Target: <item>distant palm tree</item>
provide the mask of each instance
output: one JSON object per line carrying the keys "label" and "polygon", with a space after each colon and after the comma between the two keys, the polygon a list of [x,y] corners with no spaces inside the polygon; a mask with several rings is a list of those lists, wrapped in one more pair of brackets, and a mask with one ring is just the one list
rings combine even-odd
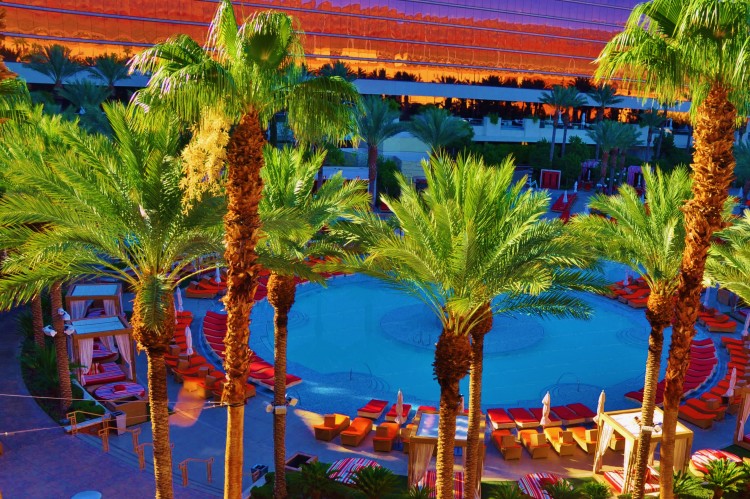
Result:
{"label": "distant palm tree", "polygon": [[[600,84],[595,88],[588,92],[589,97],[598,105],[596,116],[596,122],[602,122],[606,108],[622,102],[622,98],[616,95],[614,87],[607,84]],[[598,144],[595,153],[595,158],[598,159],[600,150]]]}
{"label": "distant palm tree", "polygon": [[[323,153],[314,154],[306,161],[303,149],[285,148],[281,150],[266,145],[264,149],[264,167],[261,171],[264,183],[263,195],[259,208],[261,221],[268,215],[284,210],[285,215],[304,223],[304,228],[293,233],[264,232],[259,247],[259,258],[263,266],[271,272],[267,286],[269,303],[274,309],[274,406],[285,406],[288,323],[288,315],[295,301],[297,276],[320,282],[320,276],[312,271],[307,262],[308,258],[339,254],[341,250],[324,229],[328,229],[353,209],[367,209],[369,199],[363,182],[346,182],[340,173],[333,176],[314,192],[316,174],[323,164]],[[284,413],[274,414],[274,460],[275,466],[274,497],[281,499],[287,497],[285,471],[285,441],[286,419]]]}
{"label": "distant palm tree", "polygon": [[57,94],[71,103],[73,109],[77,112],[82,109],[93,108],[99,108],[104,101],[111,95],[109,90],[106,86],[98,85],[87,80],[83,80],[67,84],[58,89]]}
{"label": "distant palm tree", "polygon": [[[661,453],[660,490],[663,498],[672,499],[675,435],[679,408],[700,301],[706,258],[714,232],[724,227],[723,211],[735,165],[732,150],[738,114],[745,115],[750,105],[750,60],[745,56],[750,37],[750,3],[746,0],[731,2],[719,0],[651,0],[637,5],[621,33],[615,35],[600,54],[596,74],[598,78],[621,77],[642,94],[654,94],[662,103],[687,98],[692,101],[690,111],[694,127],[694,141],[692,198],[684,205],[686,236],[668,363],[665,376],[664,417]],[[638,498],[644,493],[637,490]]]}
{"label": "distant palm tree", "polygon": [[29,61],[26,66],[51,78],[55,89],[61,88],[63,84],[63,80],[76,74],[82,69],[82,65],[71,57],[71,49],[58,44],[52,44],[54,45],[41,47],[37,46],[35,51],[29,57]]}
{"label": "distant palm tree", "polygon": [[584,105],[588,102],[583,95],[578,93],[578,89],[573,86],[565,87],[565,92],[563,104],[564,110],[562,114],[563,122],[563,138],[561,148],[561,153],[560,157],[564,157],[567,141],[567,134],[570,124],[570,110],[575,109]]}
{"label": "distant palm tree", "polygon": [[564,87],[560,85],[556,85],[549,91],[543,93],[539,100],[540,103],[550,106],[554,109],[553,113],[552,128],[552,139],[550,145],[549,161],[552,162],[554,155],[554,149],[556,141],[556,133],[558,125],[558,121],[561,119],[564,127],[564,133],[562,149],[564,155],[565,143],[567,139],[567,130],[569,123],[569,118],[567,114],[569,107],[578,107],[585,104],[585,100],[579,96],[578,90],[574,86]]}
{"label": "distant palm tree", "polygon": [[[592,127],[586,131],[587,136],[596,143],[598,148],[602,149],[602,157],[600,161],[600,183],[604,186],[607,176],[607,171],[609,167],[610,153],[617,147],[618,141],[618,137],[624,124],[609,120],[598,122]],[[614,168],[610,175],[614,176]]]}
{"label": "distant palm tree", "polygon": [[362,99],[362,111],[357,117],[358,133],[368,146],[368,172],[369,190],[373,207],[377,206],[377,169],[378,149],[385,140],[403,131],[406,127],[398,121],[400,114],[398,110],[392,108],[390,100],[381,98],[380,96],[368,95]]}
{"label": "distant palm tree", "polygon": [[337,60],[332,63],[327,63],[320,67],[317,72],[321,76],[332,77],[337,76],[347,81],[352,81],[357,79],[357,73],[351,69],[349,65],[339,60]]}
{"label": "distant palm tree", "polygon": [[450,115],[447,110],[429,106],[413,118],[407,126],[410,133],[427,145],[431,152],[435,152],[448,147],[452,144],[471,136],[473,132],[470,125],[464,120]]}
{"label": "distant palm tree", "polygon": [[114,54],[105,54],[97,57],[94,61],[92,67],[87,68],[87,71],[99,79],[105,82],[110,93],[110,96],[114,96],[116,83],[120,81],[128,78],[128,71],[127,60],[121,58]]}
{"label": "distant palm tree", "polygon": [[640,127],[647,127],[647,142],[646,140],[647,155],[646,159],[648,162],[651,158],[652,154],[651,148],[654,130],[660,130],[660,128],[664,122],[664,118],[652,110],[641,114],[639,121]]}
{"label": "distant palm tree", "polygon": [[[645,205],[634,187],[627,185],[621,186],[617,195],[596,195],[588,205],[610,218],[593,215],[573,217],[568,225],[572,235],[589,244],[591,249],[602,258],[622,263],[642,277],[650,290],[646,313],[651,328],[649,340],[641,415],[643,427],[652,427],[655,401],[665,329],[671,323],[674,298],[678,284],[679,270],[684,244],[684,219],[681,208],[690,195],[691,181],[687,168],[679,167],[666,175],[657,169],[653,174],[649,168],[642,169],[645,185]],[[651,431],[641,430],[634,476],[636,482],[635,489],[642,487],[650,450]]]}
{"label": "distant palm tree", "polygon": [[[211,165],[211,173],[217,176],[225,171],[228,211],[225,217],[227,279],[228,283],[225,304],[228,315],[225,365],[228,376],[221,399],[228,407],[225,473],[225,496],[234,499],[242,495],[245,385],[250,358],[249,339],[249,315],[253,305],[259,267],[255,249],[260,233],[259,205],[262,189],[261,169],[263,165],[264,128],[272,116],[283,109],[287,112],[287,122],[299,142],[308,143],[326,137],[331,140],[339,140],[356,132],[354,111],[359,102],[359,95],[352,84],[339,78],[293,78],[290,73],[301,73],[302,54],[301,35],[293,18],[280,12],[258,12],[238,26],[231,0],[221,0],[209,28],[206,45],[202,45],[184,34],[145,50],[132,59],[131,68],[152,75],[147,87],[136,94],[136,101],[148,106],[164,106],[193,124],[208,114],[218,115],[226,135],[222,134],[226,149],[217,168]],[[206,172],[198,172],[196,184],[201,182]]]}

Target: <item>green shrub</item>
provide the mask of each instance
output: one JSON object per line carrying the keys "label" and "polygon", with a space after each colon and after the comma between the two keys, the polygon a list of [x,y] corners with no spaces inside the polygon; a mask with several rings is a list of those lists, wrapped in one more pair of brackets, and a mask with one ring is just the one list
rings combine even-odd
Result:
{"label": "green shrub", "polygon": [[588,499],[606,499],[612,496],[611,491],[609,487],[605,484],[601,483],[597,481],[588,481],[580,486],[579,490],[583,498]]}
{"label": "green shrub", "polygon": [[410,487],[409,491],[406,497],[410,499],[429,499],[430,495],[433,491],[432,487],[427,486],[421,487],[421,488],[415,485]]}
{"label": "green shrub", "polygon": [[319,499],[332,488],[333,483],[328,470],[330,466],[316,461],[312,463],[307,463],[302,466],[298,479],[298,486],[303,495],[312,499]]}
{"label": "green shrub", "polygon": [[725,459],[716,459],[708,462],[707,467],[707,471],[704,476],[704,480],[709,488],[714,492],[714,498],[722,497],[725,492],[735,492],[739,491],[741,486],[744,485],[745,475],[742,465],[736,463]]}
{"label": "green shrub", "polygon": [[488,118],[491,124],[495,125],[498,124],[499,120],[499,117],[497,113],[489,113],[488,116]]}
{"label": "green shrub", "polygon": [[390,469],[378,466],[370,466],[359,469],[355,472],[352,478],[354,488],[363,494],[368,499],[380,499],[394,491],[398,483],[396,477]]}
{"label": "green shrub", "polygon": [[562,479],[556,482],[545,484],[543,487],[545,491],[549,494],[552,499],[577,499],[580,495],[578,491],[573,487],[571,483],[564,479]]}
{"label": "green shrub", "polygon": [[499,485],[496,491],[491,497],[491,499],[521,499],[526,497],[521,490],[516,482],[507,482]]}
{"label": "green shrub", "polygon": [[673,493],[676,498],[692,496],[700,493],[702,490],[702,485],[700,481],[690,474],[683,471],[679,471],[674,474],[673,487]]}
{"label": "green shrub", "polygon": [[21,356],[21,360],[22,368],[31,374],[27,379],[27,387],[32,394],[39,395],[48,395],[57,391],[59,387],[59,377],[57,367],[57,363],[56,352],[54,346],[48,346],[41,348],[32,342]]}
{"label": "green shrub", "polygon": [[103,407],[94,401],[90,400],[75,400],[71,406],[69,412],[76,412],[76,421],[79,423],[99,417],[104,415],[105,411]]}
{"label": "green shrub", "polygon": [[377,190],[378,194],[384,194],[397,199],[400,195],[400,187],[395,174],[401,170],[396,160],[390,158],[386,159],[378,156],[377,161],[377,168],[378,172],[377,181]]}

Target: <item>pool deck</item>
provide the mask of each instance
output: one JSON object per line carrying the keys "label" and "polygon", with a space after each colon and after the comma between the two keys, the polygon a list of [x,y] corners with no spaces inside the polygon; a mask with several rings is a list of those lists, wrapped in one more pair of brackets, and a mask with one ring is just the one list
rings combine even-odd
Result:
{"label": "pool deck", "polygon": [[[0,441],[5,449],[0,458],[0,496],[8,499],[31,497],[68,497],[82,490],[96,489],[103,493],[103,497],[121,497],[124,491],[134,497],[148,497],[154,494],[153,473],[139,471],[129,435],[110,438],[110,454],[103,453],[99,439],[85,436],[73,437],[63,433],[31,398],[7,398],[0,400]],[[373,451],[372,433],[356,448],[340,446],[338,437],[332,443],[314,440],[312,425],[322,422],[322,413],[339,411],[354,417],[350,408],[359,405],[354,396],[364,400],[377,396],[375,386],[371,392],[350,376],[349,380],[305,380],[299,388],[300,404],[287,413],[287,456],[300,452],[315,455],[320,461],[329,462],[351,456],[372,458],[400,475],[407,473],[407,456],[400,451],[381,453]],[[222,493],[226,415],[224,409],[206,404],[194,420],[184,423],[174,420],[170,428],[174,451],[175,498],[220,497]],[[532,460],[526,452],[519,461],[505,461],[494,447],[488,443],[484,480],[515,480],[530,472],[551,472],[574,477],[591,476],[593,457],[577,447],[573,456],[561,458],[551,451],[548,459]],[[260,388],[257,396],[249,400],[245,412],[245,488],[251,488],[250,469],[256,463],[273,467],[272,416],[264,410],[271,399],[271,392]],[[16,331],[14,314],[2,314],[0,318],[0,328],[5,336],[0,346],[0,393],[28,395],[21,377],[18,357],[20,334]],[[736,418],[730,415],[706,432],[689,425],[695,433],[693,449],[726,447],[731,444]],[[193,487],[182,487],[177,463],[189,457],[215,457],[212,483],[206,483],[205,472],[197,465],[189,471]],[[216,301],[184,299],[185,308],[194,312],[193,332],[197,343],[201,323],[206,311],[216,307]],[[609,452],[605,457],[605,469],[621,467],[622,453]],[[181,400],[180,386],[169,376],[170,407]],[[137,359],[138,380],[145,385],[145,356],[141,353]],[[574,212],[582,209],[591,193],[580,192],[573,208]],[[150,442],[150,423],[144,423],[140,442]],[[5,436],[3,432],[52,428]],[[315,392],[329,405],[324,409],[315,401]],[[552,202],[560,195],[560,191],[552,193]],[[456,464],[461,465],[462,457],[456,456]],[[396,401],[393,393],[389,400]]]}

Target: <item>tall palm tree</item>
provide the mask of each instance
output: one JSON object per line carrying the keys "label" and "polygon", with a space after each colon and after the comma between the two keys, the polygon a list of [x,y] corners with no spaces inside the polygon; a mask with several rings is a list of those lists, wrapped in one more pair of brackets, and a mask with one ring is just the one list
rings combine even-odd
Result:
{"label": "tall palm tree", "polygon": [[[297,276],[320,282],[324,281],[305,263],[310,257],[337,254],[338,248],[324,230],[353,209],[368,209],[369,198],[363,182],[346,182],[340,173],[330,178],[314,193],[315,177],[323,162],[324,156],[320,153],[315,154],[308,160],[304,160],[305,152],[301,149],[285,148],[281,150],[266,146],[264,150],[264,167],[261,173],[264,183],[263,195],[259,208],[262,221],[268,213],[286,210],[289,216],[305,222],[304,229],[293,234],[264,231],[259,249],[259,260],[270,272],[267,288],[269,302],[274,309],[274,406],[283,407],[285,403],[288,321],[288,315],[295,300]],[[281,499],[287,497],[285,472],[285,446],[286,414],[280,411],[274,414],[274,497]]]}
{"label": "tall palm tree", "polygon": [[664,118],[652,110],[642,113],[639,119],[639,127],[647,127],[647,138],[646,142],[647,154],[646,160],[648,161],[652,158],[653,154],[651,149],[653,136],[654,131],[659,130],[664,123]]}
{"label": "tall palm tree", "polygon": [[325,76],[329,77],[333,76],[337,76],[347,81],[354,81],[357,77],[357,73],[351,69],[349,65],[339,60],[337,60],[332,63],[327,63],[319,68],[318,73],[321,76]]}
{"label": "tall palm tree", "polygon": [[57,91],[57,95],[70,102],[74,112],[78,113],[81,109],[85,112],[94,109],[98,109],[101,105],[110,95],[110,91],[106,86],[98,85],[87,80],[84,80],[64,85]]}
{"label": "tall palm tree", "polygon": [[748,114],[750,74],[745,48],[750,41],[750,1],[725,2],[720,0],[650,0],[635,7],[624,29],[607,44],[599,57],[598,78],[610,78],[617,74],[632,82],[640,90],[654,94],[663,102],[673,102],[683,97],[686,88],[691,102],[691,119],[694,125],[694,144],[692,197],[685,206],[686,241],[675,308],[675,318],[666,375],[664,407],[665,411],[661,458],[661,494],[667,499],[672,497],[675,434],[679,407],[695,323],[699,309],[705,261],[713,233],[724,226],[722,213],[735,165],[732,148],[737,117]]}
{"label": "tall palm tree", "polygon": [[554,111],[552,136],[549,159],[551,163],[554,156],[554,149],[558,124],[558,120],[562,118],[564,127],[563,150],[565,146],[564,142],[567,135],[567,127],[569,123],[563,115],[567,115],[568,108],[573,107],[578,107],[585,104],[585,100],[579,96],[577,89],[572,86],[564,87],[560,85],[556,85],[549,91],[543,93],[539,99],[540,103],[553,107]]}
{"label": "tall palm tree", "polygon": [[[596,122],[600,122],[604,119],[604,115],[606,108],[622,102],[622,98],[616,95],[614,87],[607,84],[600,84],[590,91],[588,93],[589,97],[597,104]],[[595,154],[595,158],[598,159],[600,150],[598,143],[597,145]]]}
{"label": "tall palm tree", "polygon": [[82,69],[81,64],[73,59],[71,53],[71,49],[58,44],[54,44],[50,46],[39,47],[29,56],[29,62],[25,64],[30,68],[51,78],[55,89],[60,89],[63,84],[63,80],[76,74]]}
{"label": "tall palm tree", "polygon": [[[624,124],[609,120],[605,120],[597,123],[586,132],[588,137],[595,142],[602,151],[602,157],[600,161],[600,182],[603,184],[606,180],[610,157],[611,152],[617,147],[619,135]],[[611,175],[615,173],[612,170]]]}
{"label": "tall palm tree", "polygon": [[[679,268],[684,247],[684,223],[681,208],[690,195],[691,181],[687,169],[680,167],[666,174],[657,169],[653,174],[650,168],[643,168],[646,202],[642,203],[636,189],[629,185],[623,185],[615,196],[597,195],[590,201],[590,207],[610,217],[606,218],[594,215],[573,217],[568,225],[572,234],[591,245],[592,249],[602,258],[622,263],[642,277],[650,290],[646,313],[650,328],[641,420],[644,427],[653,427],[653,417],[665,328],[669,326],[672,318],[674,298],[678,283]],[[644,429],[640,435],[634,478],[634,496],[642,496],[650,448],[651,432]]]}
{"label": "tall palm tree", "polygon": [[[627,157],[627,151],[636,146],[640,145],[640,140],[635,128],[631,125],[618,122],[619,128],[616,138],[616,145],[615,149],[616,155],[613,162],[613,170],[620,172],[624,170]],[[610,192],[614,191],[613,185],[614,181],[614,174],[610,178]]]}
{"label": "tall palm tree", "polygon": [[[437,459],[437,498],[451,497],[453,488],[453,454],[456,414],[459,402],[459,381],[471,370],[472,350],[468,339],[473,330],[482,335],[487,329],[488,309],[495,313],[512,313],[516,311],[544,312],[575,316],[586,315],[587,307],[580,299],[562,294],[566,289],[587,287],[588,275],[567,265],[582,263],[585,259],[575,247],[559,238],[563,229],[562,222],[543,220],[549,200],[544,191],[524,191],[524,181],[512,183],[513,165],[509,159],[499,167],[486,167],[480,159],[459,156],[455,161],[440,153],[422,164],[428,187],[421,195],[411,183],[399,175],[401,194],[400,200],[383,197],[404,234],[398,236],[387,223],[372,215],[364,215],[359,238],[364,244],[369,256],[358,258],[350,257],[345,260],[352,267],[381,279],[423,300],[441,321],[442,329],[435,351],[434,373],[440,387],[440,414]],[[478,468],[476,462],[466,462],[467,483],[476,483]],[[479,428],[478,405],[474,405],[469,425]],[[473,396],[481,393],[481,375],[474,379]],[[499,294],[506,294],[497,306],[489,304]]]}
{"label": "tall palm tree", "polygon": [[[222,246],[223,199],[208,194],[186,205],[182,185],[182,165],[177,159],[182,143],[178,120],[154,112],[144,113],[113,105],[105,108],[114,132],[114,140],[99,136],[90,136],[74,124],[62,122],[62,146],[44,149],[28,147],[46,134],[57,132],[53,124],[60,119],[43,116],[40,122],[3,131],[0,147],[0,160],[13,185],[24,185],[24,191],[10,191],[0,201],[0,247],[15,249],[3,266],[4,273],[0,283],[0,306],[7,308],[26,301],[50,285],[55,329],[62,328],[62,319],[55,311],[62,306],[59,283],[70,276],[105,275],[126,283],[135,290],[132,320],[133,337],[147,356],[150,413],[153,433],[156,498],[173,498],[171,453],[169,437],[165,356],[174,333],[175,318],[172,297],[182,271],[195,257],[218,251]],[[34,230],[32,224],[44,223],[46,230]],[[67,353],[65,349],[64,363],[67,371]],[[56,338],[66,336],[59,329]]]}
{"label": "tall palm tree", "polygon": [[444,149],[457,142],[471,136],[473,132],[470,126],[465,120],[452,116],[447,110],[430,106],[412,118],[412,120],[408,125],[409,132],[428,146],[429,151],[434,152]]}
{"label": "tall palm tree", "polygon": [[95,58],[91,67],[87,68],[88,72],[100,80],[106,83],[106,86],[109,92],[109,96],[114,96],[116,83],[120,81],[128,78],[128,70],[127,61],[114,54],[104,54]]}
{"label": "tall palm tree", "polygon": [[[274,12],[258,12],[238,26],[233,7],[229,0],[222,0],[210,25],[206,43],[203,47],[186,35],[179,35],[144,51],[131,60],[131,68],[152,75],[146,88],[136,94],[136,101],[145,105],[168,107],[184,119],[194,123],[205,110],[212,110],[234,126],[226,129],[226,191],[228,211],[225,217],[226,243],[225,259],[228,269],[228,283],[225,304],[228,315],[225,365],[227,376],[222,398],[228,409],[225,473],[225,498],[240,498],[242,491],[244,412],[246,374],[250,359],[249,338],[249,316],[257,283],[258,262],[255,248],[260,232],[258,209],[262,188],[260,173],[263,163],[262,150],[265,140],[262,129],[272,116],[282,109],[286,109],[289,125],[300,143],[308,143],[317,138],[339,139],[355,131],[353,111],[360,97],[353,85],[337,77],[306,79],[289,78],[289,72],[299,71],[302,49],[299,30],[290,15]],[[205,172],[200,172],[196,177],[202,179]],[[223,168],[211,169],[219,174]]]}
{"label": "tall palm tree", "polygon": [[563,137],[560,157],[564,157],[567,141],[567,133],[570,126],[570,110],[575,109],[584,105],[588,102],[583,95],[578,93],[578,89],[574,86],[569,86],[564,88],[565,90],[562,103],[563,107],[562,115],[563,123]]}
{"label": "tall palm tree", "polygon": [[372,95],[362,98],[363,112],[357,116],[358,133],[368,146],[368,171],[369,191],[372,197],[372,205],[377,207],[377,167],[378,149],[385,140],[403,131],[406,127],[398,121],[400,112],[390,106],[391,101],[377,96]]}

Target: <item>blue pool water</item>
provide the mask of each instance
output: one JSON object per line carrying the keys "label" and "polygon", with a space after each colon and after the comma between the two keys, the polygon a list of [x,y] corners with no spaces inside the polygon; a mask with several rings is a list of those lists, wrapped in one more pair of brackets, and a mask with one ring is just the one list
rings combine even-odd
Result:
{"label": "blue pool water", "polygon": [[[316,388],[329,393],[337,390],[337,379],[345,386],[347,380],[368,379],[367,390],[391,394],[402,388],[406,399],[415,403],[436,403],[439,397],[439,388],[431,373],[435,342],[440,332],[440,324],[428,307],[418,300],[368,277],[346,276],[329,280],[327,288],[311,284],[299,286],[296,301],[290,315],[288,347],[289,372],[304,375],[309,389],[317,376],[327,380],[329,386]],[[610,299],[583,293],[582,297],[596,311],[590,320],[564,319],[542,319],[526,316],[495,318],[493,330],[486,336],[483,384],[483,406],[536,405],[547,390],[552,391],[553,403],[566,403],[579,400],[593,404],[602,388],[608,391],[608,410],[633,406],[622,397],[625,392],[642,387],[649,327],[643,310],[636,310]],[[265,300],[255,305],[252,317],[251,347],[267,355],[273,351],[273,310]],[[462,384],[463,393],[468,393],[468,376]]]}

